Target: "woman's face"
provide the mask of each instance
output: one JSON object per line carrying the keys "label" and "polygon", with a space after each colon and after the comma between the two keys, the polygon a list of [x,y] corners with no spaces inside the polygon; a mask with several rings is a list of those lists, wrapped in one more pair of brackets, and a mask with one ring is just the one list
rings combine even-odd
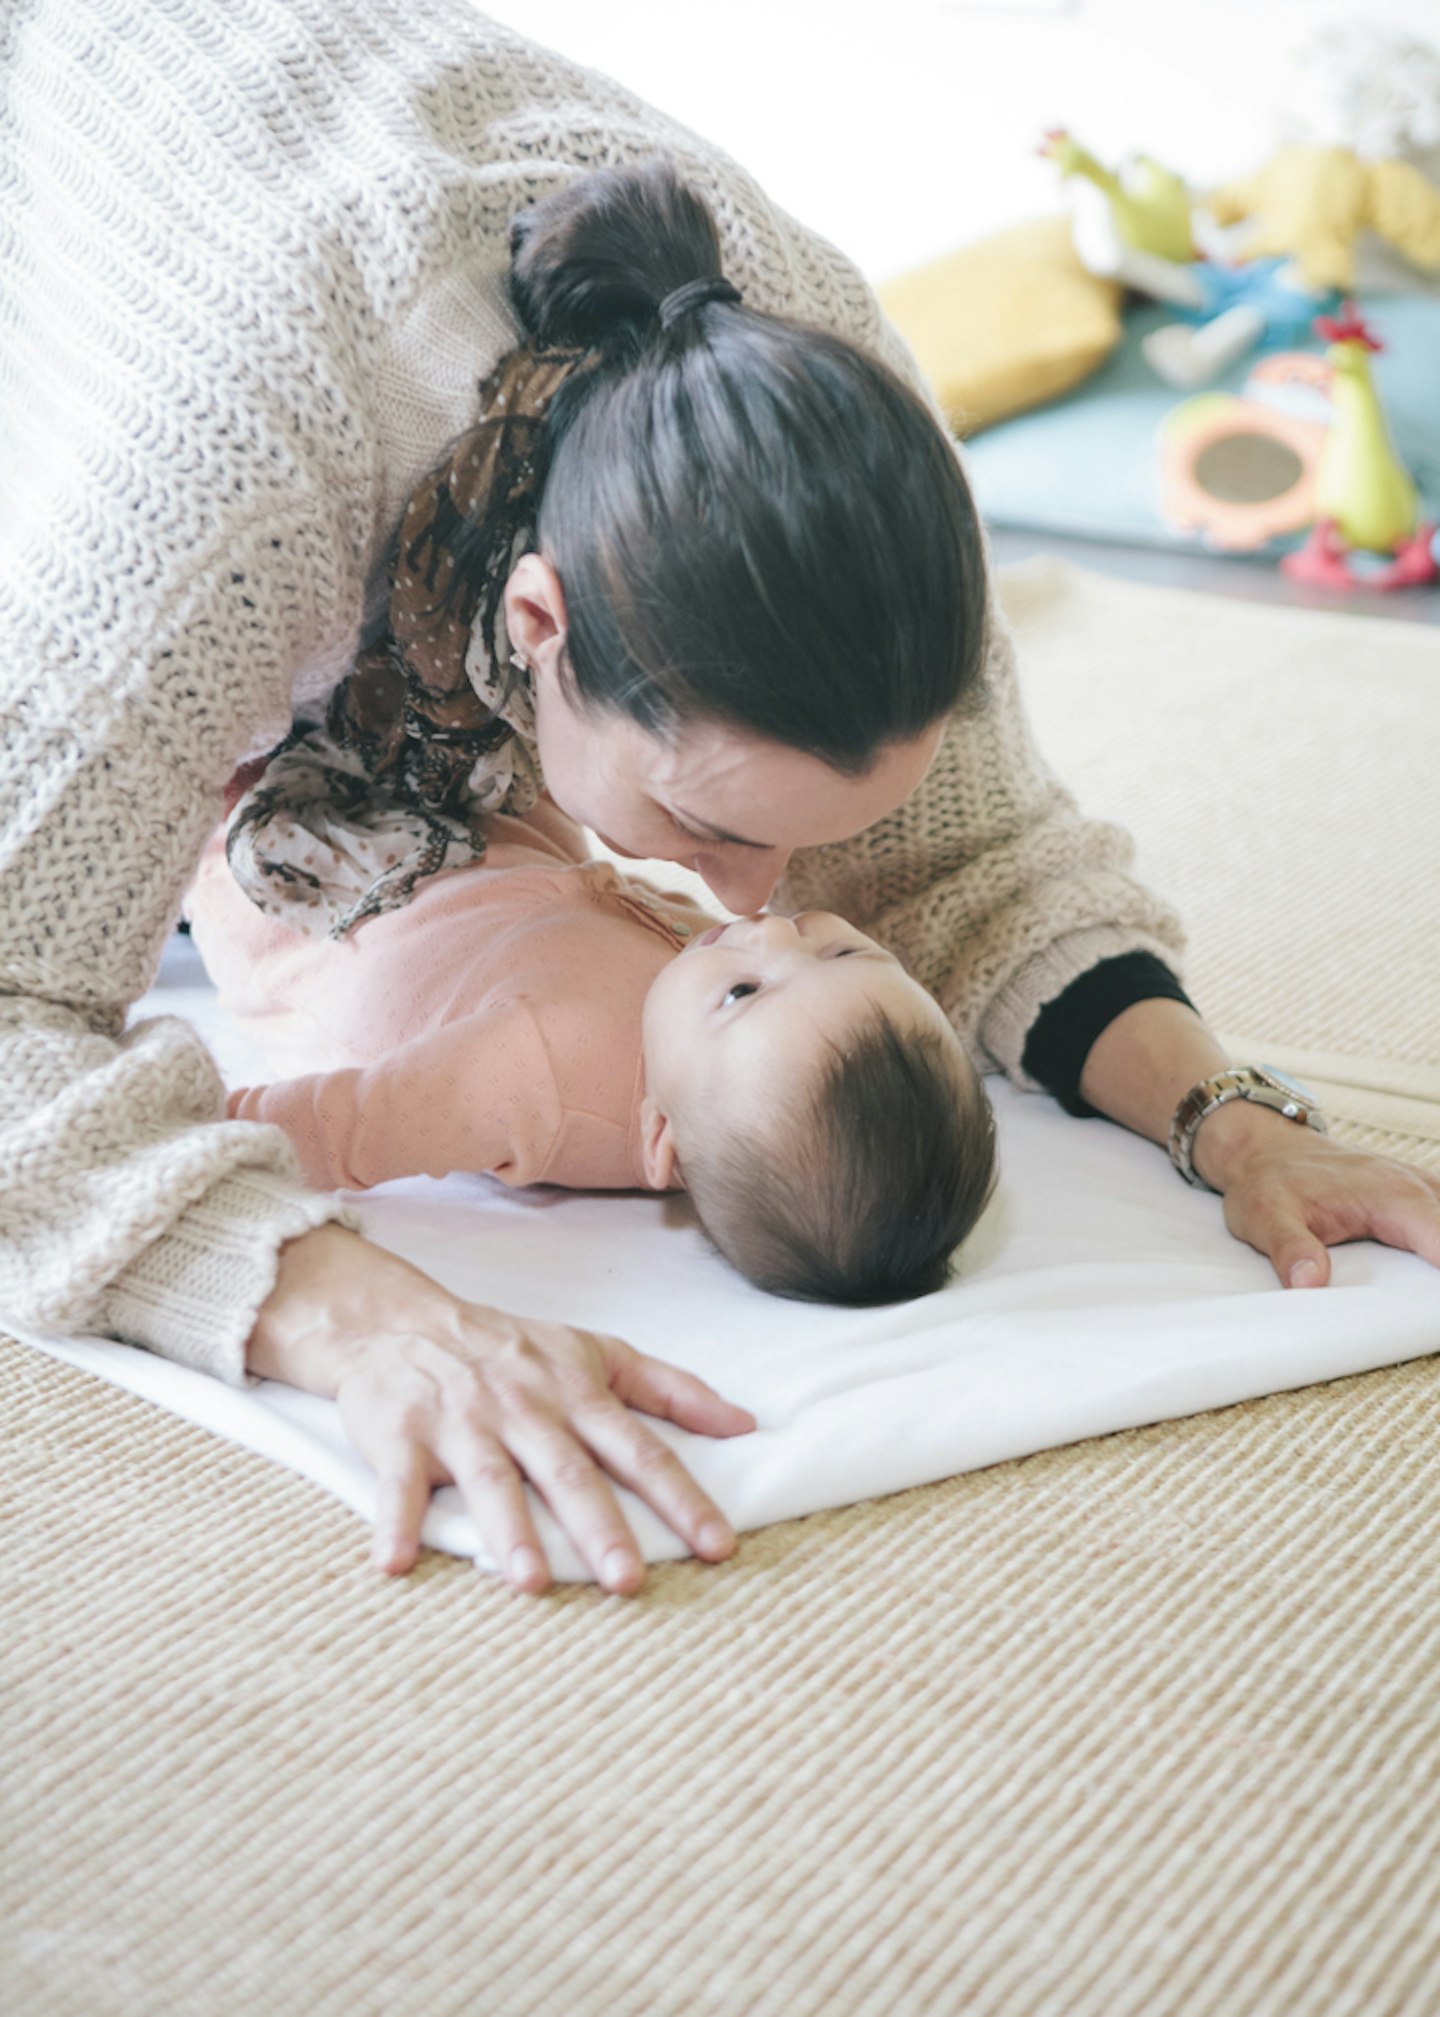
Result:
{"label": "woman's face", "polygon": [[767,904],[794,849],[848,839],[906,801],[928,770],[944,730],[940,724],[911,741],[889,745],[863,775],[848,775],[815,758],[750,732],[712,721],[698,721],[672,736],[656,736],[616,710],[588,708],[574,700],[561,671],[565,641],[565,603],[558,574],[541,554],[520,557],[505,587],[505,615],[510,638],[533,674],[537,739],[547,788],[558,805],[622,857],[679,862],[698,873],[725,907],[746,916]]}
{"label": "woman's face", "polygon": [[535,677],[537,738],[547,788],[559,806],[622,857],[679,861],[699,874],[722,904],[741,915],[758,911],[769,901],[794,849],[847,839],[898,807],[928,771],[942,732],[939,726],[913,741],[888,746],[868,771],[858,776],[843,774],[821,760],[732,726],[703,721],[663,739],[618,712],[575,705],[560,676],[540,662]]}
{"label": "woman's face", "polygon": [[723,905],[744,916],[767,904],[794,850],[848,839],[894,810],[914,792],[932,762],[944,730],[941,723],[912,740],[888,745],[864,774],[849,775],[814,757],[731,725],[701,720],[670,736],[654,735],[617,710],[587,707],[574,699],[562,671],[566,623],[564,593],[554,566],[538,552],[518,559],[504,590],[508,635],[532,673],[538,746],[547,788],[558,805],[617,854],[635,859],[676,861],[698,873]]}

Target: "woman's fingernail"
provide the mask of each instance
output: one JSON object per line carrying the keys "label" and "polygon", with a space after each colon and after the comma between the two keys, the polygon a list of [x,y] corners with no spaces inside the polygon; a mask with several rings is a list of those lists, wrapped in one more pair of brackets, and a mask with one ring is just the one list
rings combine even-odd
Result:
{"label": "woman's fingernail", "polygon": [[1289,1276],[1289,1285],[1293,1288],[1306,1288],[1316,1285],[1320,1277],[1320,1268],[1314,1260],[1301,1260],[1292,1266]]}
{"label": "woman's fingernail", "polygon": [[526,1583],[544,1574],[544,1563],[536,1550],[526,1545],[518,1545],[511,1551],[510,1564],[512,1578],[517,1582]]}
{"label": "woman's fingernail", "polygon": [[637,1565],[636,1557],[628,1550],[622,1547],[613,1547],[605,1556],[602,1565],[602,1580],[607,1587],[618,1588],[632,1579]]}
{"label": "woman's fingernail", "polygon": [[730,1528],[723,1520],[710,1519],[703,1524],[699,1532],[698,1539],[699,1548],[703,1553],[710,1554],[718,1553],[732,1545],[734,1537]]}

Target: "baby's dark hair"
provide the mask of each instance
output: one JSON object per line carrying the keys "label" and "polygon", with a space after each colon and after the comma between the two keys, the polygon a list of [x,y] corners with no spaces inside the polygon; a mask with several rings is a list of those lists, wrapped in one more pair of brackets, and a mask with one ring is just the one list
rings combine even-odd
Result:
{"label": "baby's dark hair", "polygon": [[693,719],[721,720],[859,773],[890,743],[914,738],[980,689],[986,630],[984,557],[977,516],[953,447],[923,400],[880,361],[834,334],[729,298],[709,299],[662,324],[659,304],[686,282],[722,278],[718,229],[704,200],[664,160],[588,173],[517,217],[512,227],[512,294],[522,325],[536,342],[592,352],[553,398],[538,454],[538,543],[564,584],[568,622],[566,673],[580,702],[619,710],[656,734]]}
{"label": "baby's dark hair", "polygon": [[955,1041],[934,1030],[902,1031],[879,1015],[830,1058],[790,1111],[772,1115],[760,1141],[750,1131],[730,1129],[720,1140],[683,1151],[685,1180],[702,1227],[717,1250],[756,1285],[780,1296],[857,1306],[893,1303],[932,1293],[947,1282],[954,1252],[973,1228],[993,1192],[997,1171],[994,1118],[982,1084]]}

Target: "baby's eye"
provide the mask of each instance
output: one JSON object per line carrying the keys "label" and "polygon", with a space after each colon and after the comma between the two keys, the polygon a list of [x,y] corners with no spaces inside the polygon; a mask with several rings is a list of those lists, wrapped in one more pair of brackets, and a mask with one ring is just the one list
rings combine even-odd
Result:
{"label": "baby's eye", "polygon": [[758,984],[750,982],[740,982],[734,984],[726,993],[723,999],[723,1005],[727,1005],[732,1002],[754,994],[758,992]]}

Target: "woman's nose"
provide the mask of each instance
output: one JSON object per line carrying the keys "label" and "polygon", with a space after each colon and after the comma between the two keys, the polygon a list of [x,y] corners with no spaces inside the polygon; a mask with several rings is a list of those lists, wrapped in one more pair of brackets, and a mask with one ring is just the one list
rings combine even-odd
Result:
{"label": "woman's nose", "polygon": [[766,849],[737,860],[733,855],[696,854],[693,867],[724,906],[742,917],[761,911],[771,897],[790,859],[790,850]]}

